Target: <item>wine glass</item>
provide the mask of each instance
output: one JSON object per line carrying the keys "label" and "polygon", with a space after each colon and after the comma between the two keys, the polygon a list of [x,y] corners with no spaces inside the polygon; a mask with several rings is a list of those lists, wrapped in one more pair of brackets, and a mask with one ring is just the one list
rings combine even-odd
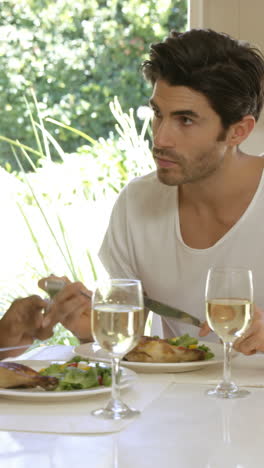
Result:
{"label": "wine glass", "polygon": [[211,268],[207,275],[205,296],[206,302],[206,315],[207,321],[210,327],[220,338],[223,342],[224,350],[224,359],[223,380],[219,383],[215,389],[207,391],[208,395],[220,398],[234,398],[246,396],[249,392],[245,390],[239,389],[237,385],[231,381],[231,352],[234,341],[243,334],[248,327],[251,321],[253,312],[253,288],[252,273],[250,270],[239,268]]}
{"label": "wine glass", "polygon": [[144,308],[142,287],[140,281],[135,279],[107,279],[98,285],[93,294],[92,299],[92,333],[94,338],[101,348],[110,354],[112,362],[112,393],[111,398],[105,408],[101,408],[92,412],[93,415],[109,419],[131,418],[139,414],[139,411],[129,407],[121,400],[119,383],[120,379],[120,359],[137,344],[144,331]]}

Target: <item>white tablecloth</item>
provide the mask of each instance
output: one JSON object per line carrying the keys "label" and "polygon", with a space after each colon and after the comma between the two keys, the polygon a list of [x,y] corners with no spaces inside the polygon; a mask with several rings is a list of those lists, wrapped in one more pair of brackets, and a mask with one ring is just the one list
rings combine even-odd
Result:
{"label": "white tablecloth", "polygon": [[[254,387],[259,388],[264,387],[264,354],[258,354],[250,356],[245,356],[238,353],[237,356],[231,360],[231,376],[233,381],[238,385],[248,387]],[[178,373],[174,375],[174,382],[179,383],[202,384],[215,385],[222,379],[223,369],[222,363],[214,366],[210,366],[193,372]]]}
{"label": "white tablecloth", "polygon": [[[10,400],[2,397],[0,400],[0,430],[41,432],[58,433],[101,433],[116,432],[121,430],[133,421],[133,419],[114,421],[99,419],[91,415],[91,411],[105,405],[110,397],[110,391],[109,394],[100,395],[96,395],[77,401],[58,402],[58,401],[52,403],[48,401],[38,402],[34,402]],[[140,374],[138,378],[131,388],[125,389],[121,392],[125,403],[142,411],[168,387],[171,381],[171,377],[166,374],[157,375],[153,374],[148,375]],[[17,360],[27,359],[50,360],[69,360],[73,355],[72,347],[56,345],[34,349],[20,356]]]}
{"label": "white tablecloth", "polygon": [[[138,379],[131,388],[122,391],[123,398],[126,403],[142,411],[141,415],[134,420],[106,421],[94,417],[90,414],[93,409],[103,406],[109,398],[110,394],[104,395],[97,395],[80,401],[60,402],[52,403],[48,402],[34,403],[10,400],[1,397],[0,404],[0,430],[43,432],[55,433],[88,434],[117,432],[123,429],[131,423],[139,424],[144,417],[144,413],[150,405],[155,406],[156,401],[162,401],[164,395],[172,385],[183,384],[188,386],[211,385],[220,381],[222,373],[222,365],[214,365],[197,371],[169,374],[138,374]],[[233,360],[233,378],[240,386],[259,387],[264,387],[264,354],[247,357],[240,355]],[[71,347],[57,345],[35,349],[22,355],[18,359],[35,359],[48,360],[61,359],[66,360],[71,358],[73,354]]]}

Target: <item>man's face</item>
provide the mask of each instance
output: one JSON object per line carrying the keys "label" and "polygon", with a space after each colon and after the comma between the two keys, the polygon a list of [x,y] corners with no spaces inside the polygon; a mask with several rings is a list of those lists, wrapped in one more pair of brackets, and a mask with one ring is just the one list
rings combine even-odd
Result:
{"label": "man's face", "polygon": [[211,107],[206,97],[190,88],[182,86],[171,86],[162,80],[158,80],[155,84],[150,104],[154,112],[152,128],[153,128],[153,156],[157,166],[157,172],[159,180],[166,185],[177,185],[194,182],[204,179],[216,171],[221,164],[227,150],[226,135],[221,124],[220,118]]}

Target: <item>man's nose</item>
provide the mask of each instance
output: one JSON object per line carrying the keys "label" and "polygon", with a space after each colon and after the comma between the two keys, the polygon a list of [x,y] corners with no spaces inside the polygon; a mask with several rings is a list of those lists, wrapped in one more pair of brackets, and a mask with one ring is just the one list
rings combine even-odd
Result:
{"label": "man's nose", "polygon": [[153,126],[153,140],[154,146],[161,148],[168,147],[172,147],[173,145],[173,134],[171,130],[170,125],[164,121],[163,122],[159,122],[159,124]]}

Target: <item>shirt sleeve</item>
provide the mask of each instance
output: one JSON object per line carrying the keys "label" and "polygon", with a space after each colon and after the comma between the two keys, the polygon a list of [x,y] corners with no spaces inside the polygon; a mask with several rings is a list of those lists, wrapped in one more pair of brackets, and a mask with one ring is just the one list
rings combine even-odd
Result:
{"label": "shirt sleeve", "polygon": [[99,252],[99,257],[108,274],[113,278],[138,278],[137,272],[136,263],[133,253],[133,241],[131,231],[129,228],[128,203],[127,197],[128,199],[127,189],[125,188],[120,194],[113,208],[108,227]]}

